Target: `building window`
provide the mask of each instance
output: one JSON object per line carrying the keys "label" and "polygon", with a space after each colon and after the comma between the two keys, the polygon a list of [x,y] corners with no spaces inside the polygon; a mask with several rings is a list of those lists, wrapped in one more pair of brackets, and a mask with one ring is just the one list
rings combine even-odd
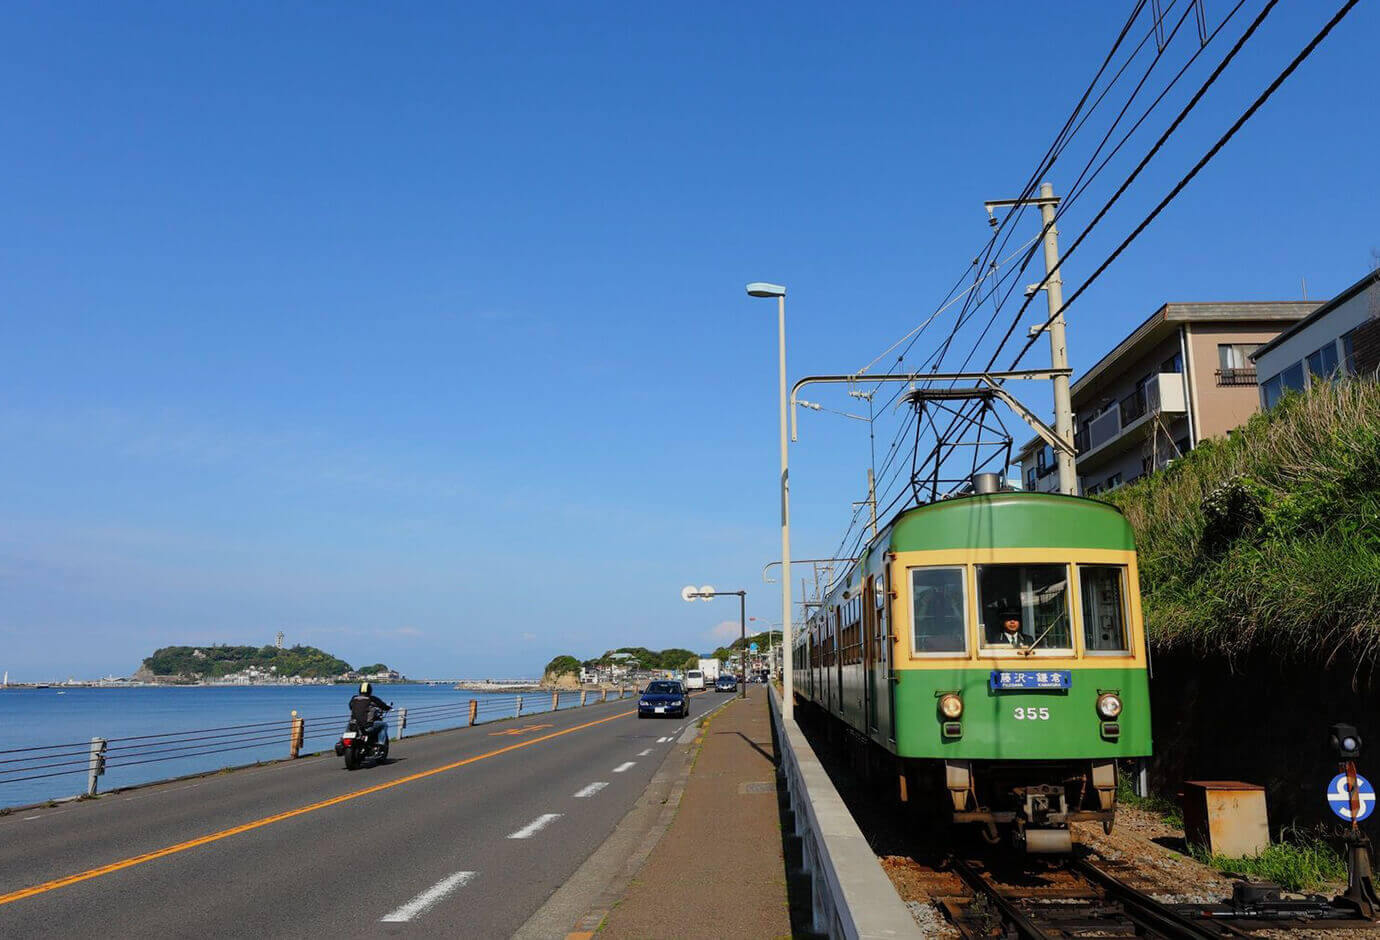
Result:
{"label": "building window", "polygon": [[1347,374],[1355,375],[1357,370],[1355,361],[1354,350],[1354,336],[1356,328],[1342,335],[1340,339],[1342,347],[1343,363],[1345,370]]}
{"label": "building window", "polygon": [[1283,394],[1282,375],[1277,375],[1264,382],[1261,387],[1263,395],[1264,407],[1268,409],[1272,408],[1279,401]]}
{"label": "building window", "polygon": [[1150,376],[1144,376],[1136,384],[1135,392],[1120,401],[1120,412],[1121,424],[1123,429],[1128,425],[1143,416],[1147,409],[1147,399],[1146,386]]}
{"label": "building window", "polygon": [[1027,468],[1025,480],[1026,488],[1030,490],[1035,490],[1037,483],[1037,470],[1034,466]]}
{"label": "building window", "polygon": [[1335,342],[1330,342],[1309,354],[1306,360],[1309,373],[1313,376],[1325,379],[1331,379],[1337,371],[1338,359]]}
{"label": "building window", "polygon": [[1217,372],[1217,386],[1254,386],[1258,380],[1254,365],[1249,358],[1250,354],[1259,348],[1259,344],[1218,344],[1219,368]]}
{"label": "building window", "polygon": [[1180,455],[1186,455],[1192,449],[1190,439],[1186,436],[1175,441],[1175,445]]}
{"label": "building window", "polygon": [[1302,360],[1285,369],[1280,375],[1284,388],[1302,392],[1306,387],[1306,380]]}
{"label": "building window", "polygon": [[1163,362],[1159,371],[1162,373],[1182,373],[1182,357],[1180,353],[1176,353],[1172,356]]}

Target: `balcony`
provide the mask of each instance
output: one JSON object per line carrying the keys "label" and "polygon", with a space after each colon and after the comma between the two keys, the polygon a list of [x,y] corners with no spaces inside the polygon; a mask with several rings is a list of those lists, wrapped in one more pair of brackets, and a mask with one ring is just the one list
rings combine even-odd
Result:
{"label": "balcony", "polygon": [[1131,433],[1144,424],[1149,414],[1158,413],[1167,419],[1187,412],[1184,380],[1181,373],[1161,373],[1153,375],[1143,386],[1121,400],[1116,407],[1111,407],[1090,421],[1075,439],[1080,464],[1087,457],[1100,454],[1095,463],[1111,454],[1123,452],[1143,439],[1143,435]]}
{"label": "balcony", "polygon": [[1120,401],[1119,411],[1122,427],[1126,427],[1145,415],[1147,406],[1146,395],[1143,389],[1138,390]]}
{"label": "balcony", "polygon": [[1228,368],[1216,370],[1217,386],[1221,387],[1232,386],[1257,386],[1257,371],[1253,368]]}

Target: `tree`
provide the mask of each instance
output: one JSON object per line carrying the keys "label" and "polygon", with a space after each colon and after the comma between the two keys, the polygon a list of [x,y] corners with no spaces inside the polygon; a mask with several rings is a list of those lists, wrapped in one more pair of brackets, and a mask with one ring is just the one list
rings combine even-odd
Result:
{"label": "tree", "polygon": [[579,660],[572,656],[563,654],[555,657],[548,663],[544,671],[546,676],[555,677],[568,674],[579,674],[582,665]]}

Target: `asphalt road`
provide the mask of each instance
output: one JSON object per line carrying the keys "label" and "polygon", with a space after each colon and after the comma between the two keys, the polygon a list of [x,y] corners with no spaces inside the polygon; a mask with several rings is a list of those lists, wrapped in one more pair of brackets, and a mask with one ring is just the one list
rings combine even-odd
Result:
{"label": "asphalt road", "polygon": [[332,755],[133,790],[55,808],[17,812],[0,819],[0,936],[66,935],[263,936],[438,934],[471,937],[509,937],[600,845],[635,802],[687,726],[730,696],[711,692],[692,698],[690,719],[638,720],[633,699],[392,742],[391,763],[350,772]]}

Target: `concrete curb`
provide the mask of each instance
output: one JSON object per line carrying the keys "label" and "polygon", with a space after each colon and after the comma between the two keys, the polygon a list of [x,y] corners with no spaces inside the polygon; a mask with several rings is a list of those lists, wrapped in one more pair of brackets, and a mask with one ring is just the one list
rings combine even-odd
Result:
{"label": "concrete curb", "polygon": [[794,722],[783,721],[778,693],[773,685],[769,693],[772,718],[777,728],[780,764],[795,817],[796,834],[802,841],[803,864],[811,880],[813,929],[834,938],[877,940],[881,938],[920,938],[922,934],[803,734]]}

